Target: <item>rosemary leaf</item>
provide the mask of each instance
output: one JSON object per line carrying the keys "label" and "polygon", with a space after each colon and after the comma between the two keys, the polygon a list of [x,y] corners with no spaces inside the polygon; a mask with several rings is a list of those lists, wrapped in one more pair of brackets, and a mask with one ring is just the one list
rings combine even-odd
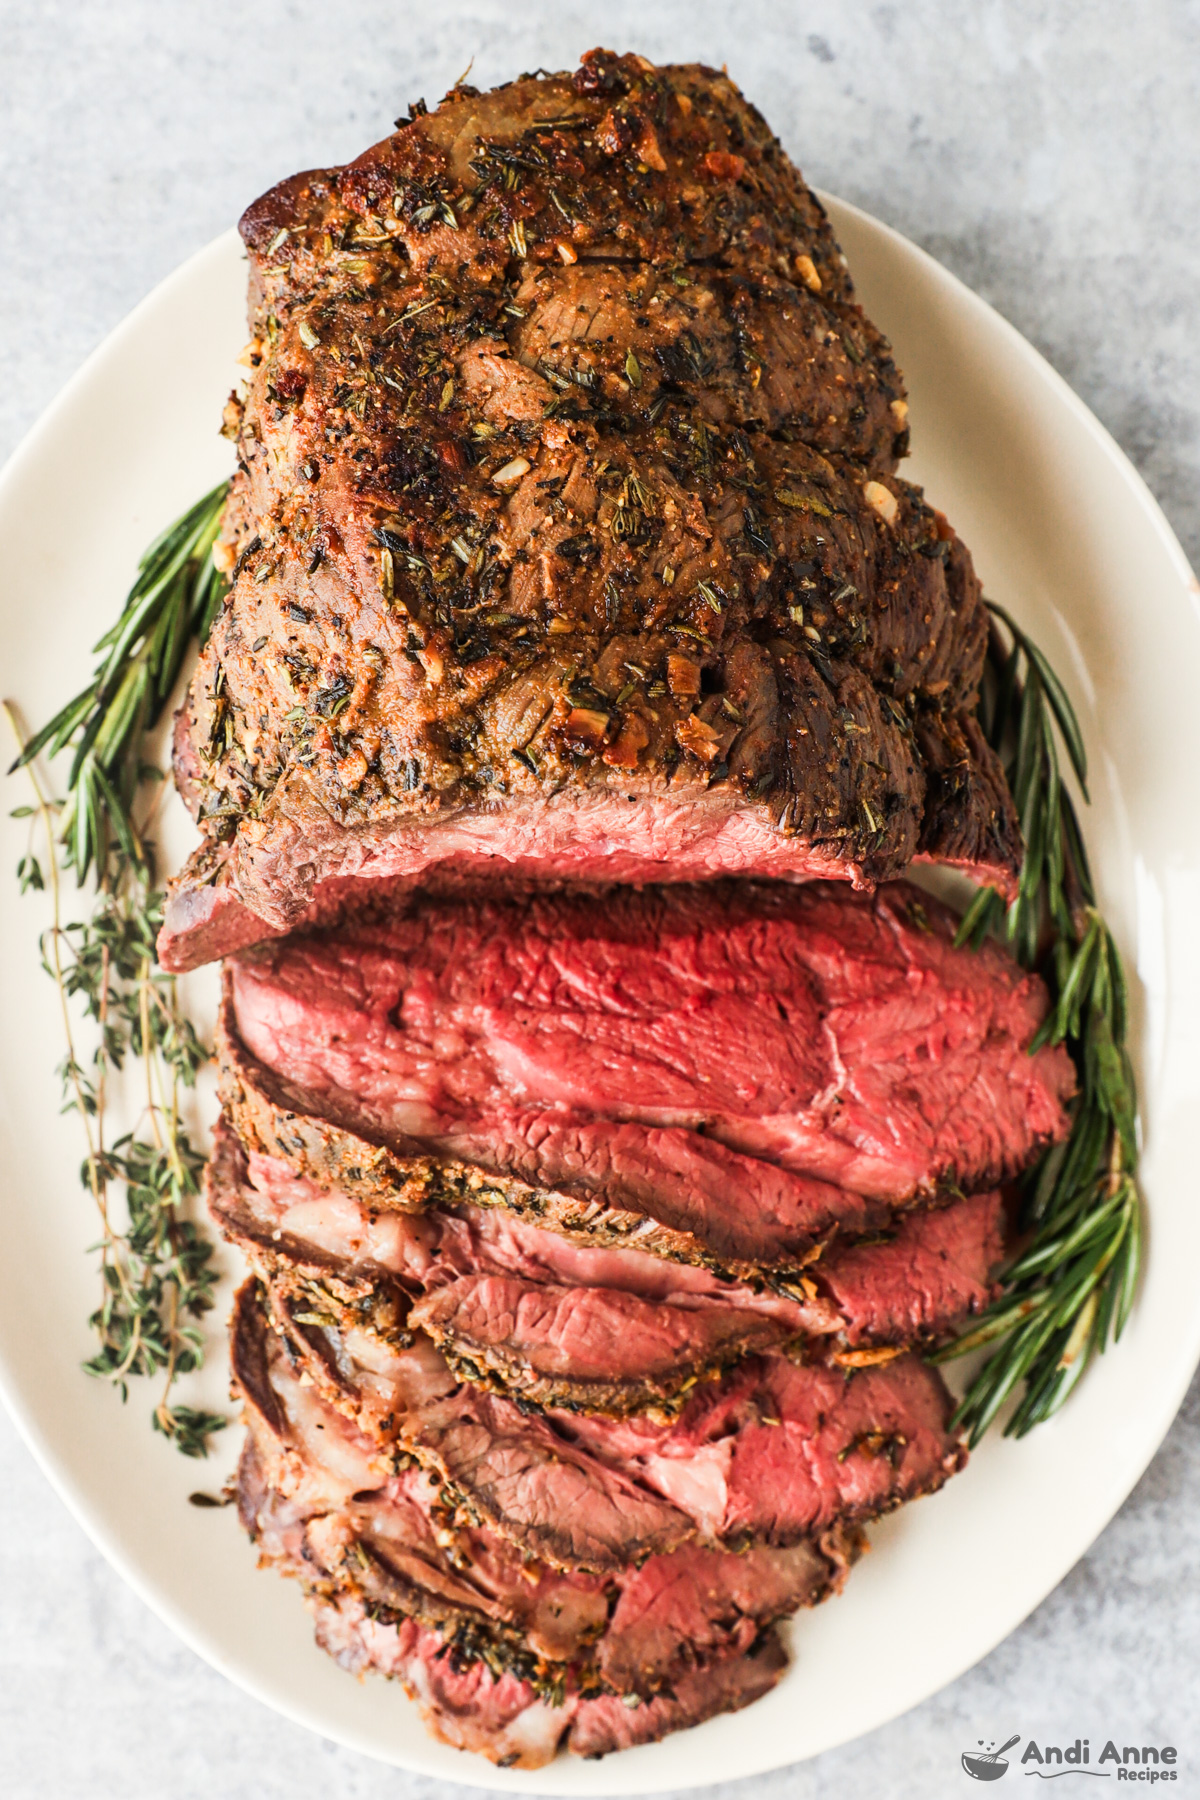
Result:
{"label": "rosemary leaf", "polygon": [[1005,623],[1013,639],[1013,655],[1020,653],[1046,693],[1085,799],[1087,799],[1087,761],[1086,748],[1074,710],[1062,684],[1042,651],[1023,633],[1003,607],[989,600],[989,609]]}
{"label": "rosemary leaf", "polygon": [[959,926],[954,941],[956,949],[968,944],[975,948],[1003,912],[1003,903],[996,891],[990,888],[982,888],[977,892]]}

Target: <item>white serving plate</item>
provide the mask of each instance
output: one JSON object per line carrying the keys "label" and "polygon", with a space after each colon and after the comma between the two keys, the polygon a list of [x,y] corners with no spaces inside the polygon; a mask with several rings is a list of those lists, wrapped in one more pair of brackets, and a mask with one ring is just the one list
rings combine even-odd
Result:
{"label": "white serving plate", "polygon": [[[1200,1225],[1193,1137],[1200,1087],[1200,825],[1193,790],[1200,763],[1200,590],[1147,487],[1091,414],[1012,327],[917,248],[852,207],[829,203],[867,310],[890,335],[909,382],[915,452],[909,468],[970,544],[988,591],[1033,630],[1072,690],[1092,756],[1094,803],[1085,823],[1103,902],[1135,980],[1135,1051],[1142,1085],[1149,1234],[1145,1278],[1134,1319],[1120,1347],[1094,1368],[1063,1414],[1019,1444],[990,1438],[946,1491],[882,1522],[844,1597],[793,1624],[794,1666],[776,1691],[749,1711],[595,1765],[566,1758],[540,1773],[507,1772],[432,1742],[397,1686],[352,1680],[315,1648],[295,1586],[260,1573],[231,1513],[189,1508],[190,1489],[218,1487],[237,1449],[232,1429],[212,1465],[188,1464],[147,1428],[153,1397],[139,1386],[127,1407],[80,1372],[96,1281],[87,1255],[96,1225],[75,1178],[82,1150],[76,1120],[60,1116],[52,1070],[62,1053],[54,991],[38,968],[34,940],[46,917],[38,897],[19,899],[11,876],[27,827],[0,820],[0,1258],[0,1388],[50,1479],[107,1558],[199,1655],[267,1704],[322,1735],[416,1772],[505,1791],[589,1795],[642,1793],[735,1779],[807,1757],[873,1729],[942,1687],[992,1649],[1063,1578],[1124,1500],[1163,1438],[1200,1355]],[[2,688],[38,724],[88,675],[90,645],[115,615],[146,541],[229,469],[230,454],[215,430],[244,336],[241,246],[231,231],[196,256],[152,294],[87,362],[0,477]],[[182,1397],[221,1404],[227,1373],[218,1327],[209,1371]],[[200,1016],[211,1011],[215,977],[203,971],[190,988]],[[171,823],[172,855],[181,857],[191,832],[179,808]],[[14,776],[4,810],[27,798]]]}

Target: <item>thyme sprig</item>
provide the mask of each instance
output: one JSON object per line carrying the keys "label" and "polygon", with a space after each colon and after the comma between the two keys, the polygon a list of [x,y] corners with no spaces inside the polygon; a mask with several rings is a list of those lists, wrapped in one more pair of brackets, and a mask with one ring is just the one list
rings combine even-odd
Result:
{"label": "thyme sprig", "polygon": [[[118,620],[94,648],[99,661],[89,684],[29,741],[23,741],[12,706],[4,705],[20,749],[12,768],[28,768],[35,802],[14,812],[42,829],[43,856],[30,849],[17,866],[21,891],[50,889],[53,920],[40,939],[42,963],[59,992],[66,1048],[59,1071],[66,1110],[80,1115],[87,1144],[80,1179],[99,1211],[101,1302],[89,1320],[99,1347],[83,1367],[127,1397],[132,1377],[161,1375],[164,1380],[152,1423],[187,1456],[202,1456],[225,1418],[172,1400],[175,1382],[203,1364],[204,1341],[198,1322],[213,1304],[214,1246],[188,1213],[198,1194],[203,1158],[190,1141],[181,1113],[182,1091],[191,1088],[207,1056],[183,1010],[174,980],[155,963],[155,944],[163,898],[155,886],[154,793],[163,771],[147,761],[147,738],[159,722],[192,643],[205,639],[227,586],[210,559],[227,488],[223,482],[159,537],[146,553]],[[106,1128],[115,1078],[139,1063],[143,1100],[137,1128],[108,1142]],[[49,797],[36,771],[35,757],[72,752],[64,802]],[[93,892],[89,917],[63,921],[64,871]],[[95,1037],[90,1058],[77,1043],[80,1012]],[[118,1222],[113,1190],[124,1189],[124,1221]]]}
{"label": "thyme sprig", "polygon": [[1001,607],[989,602],[993,618],[980,719],[987,737],[1002,759],[1021,820],[1027,850],[1017,897],[1007,909],[995,890],[982,888],[964,917],[956,941],[978,945],[993,929],[1005,935],[1024,967],[1037,968],[1050,987],[1052,1006],[1031,1047],[1065,1043],[1078,1069],[1079,1087],[1068,1139],[1048,1151],[1020,1184],[1022,1249],[1004,1275],[1001,1295],[974,1326],[937,1354],[938,1362],[997,1345],[969,1386],[955,1417],[976,1444],[1018,1387],[1021,1395],[1005,1426],[1005,1435],[1020,1436],[1060,1408],[1094,1356],[1120,1337],[1131,1312],[1141,1257],[1141,1205],[1137,1187],[1136,1086],[1126,1046],[1129,1001],[1120,955],[1097,902],[1073,799],[1061,779],[1059,740],[1086,800],[1087,754],[1070,701],[1042,652]]}

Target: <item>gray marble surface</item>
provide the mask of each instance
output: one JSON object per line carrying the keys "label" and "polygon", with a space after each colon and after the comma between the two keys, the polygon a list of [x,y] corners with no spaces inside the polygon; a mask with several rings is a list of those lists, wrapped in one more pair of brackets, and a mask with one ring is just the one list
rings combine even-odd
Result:
{"label": "gray marble surface", "polygon": [[[480,86],[536,65],[565,66],[594,42],[728,65],[814,180],[873,211],[931,250],[1027,334],[1099,415],[1146,476],[1194,562],[1200,561],[1200,7],[1191,0],[907,0],[907,4],[681,0],[499,4],[497,0],[256,0],[0,0],[0,291],[5,377],[0,387],[0,456],[10,450],[86,354],[164,273],[234,219],[248,198],[294,168],[346,158],[383,133],[411,97],[440,95],[473,58]],[[431,1797],[435,1788],[306,1735],[233,1689],[178,1644],[97,1556],[0,1417],[0,1793],[8,1800],[372,1800]],[[1200,1390],[1196,1385],[1152,1468],[1093,1549],[1027,1623],[971,1673],[891,1726],[814,1762],[720,1791],[747,1800],[888,1794],[899,1800],[963,1792],[958,1750],[999,1733],[1178,1743],[1183,1764],[1175,1792],[1200,1791]]]}

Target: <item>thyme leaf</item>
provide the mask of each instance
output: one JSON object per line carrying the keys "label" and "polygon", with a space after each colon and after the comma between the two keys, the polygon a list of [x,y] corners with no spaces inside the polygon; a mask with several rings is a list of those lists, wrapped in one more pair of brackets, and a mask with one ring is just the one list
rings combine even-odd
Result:
{"label": "thyme leaf", "polygon": [[[207,1055],[180,1003],[174,979],[158,967],[154,951],[164,898],[155,885],[154,847],[149,834],[163,772],[146,760],[147,737],[159,721],[192,645],[204,642],[228,586],[211,559],[228,485],[222,482],[148,548],[118,620],[94,647],[98,661],[90,682],[30,739],[23,738],[13,706],[4,704],[20,752],[11,767],[28,769],[36,804],[20,811],[41,834],[44,850],[23,856],[17,870],[22,891],[49,889],[53,920],[40,939],[41,963],[57,988],[67,1051],[59,1068],[65,1110],[79,1114],[87,1145],[80,1178],[98,1211],[100,1300],[89,1321],[98,1346],[83,1367],[127,1398],[131,1379],[158,1375],[163,1385],[151,1422],[187,1456],[203,1456],[225,1417],[178,1403],[172,1397],[177,1379],[202,1365],[205,1344],[199,1322],[214,1304],[214,1244],[191,1216],[204,1159],[190,1142],[180,1107]],[[137,1130],[111,1140],[106,1129],[113,1087],[120,1076],[138,1080],[145,1094]],[[34,759],[72,753],[64,801],[49,798]],[[64,921],[63,876],[70,869],[91,906],[84,919]],[[90,1058],[77,1038],[80,1014],[93,1039]],[[123,1219],[115,1199],[124,1190]]]}
{"label": "thyme leaf", "polygon": [[1132,1309],[1141,1257],[1142,1219],[1137,1183],[1136,1086],[1126,1046],[1127,988],[1119,950],[1099,910],[1073,801],[1060,776],[1059,740],[1086,800],[1087,752],[1070,700],[1045,656],[1002,608],[989,602],[993,617],[980,718],[985,734],[1002,760],[1021,819],[1027,850],[1017,896],[1007,909],[995,890],[981,888],[962,919],[955,942],[977,946],[993,931],[1006,937],[1025,967],[1038,970],[1050,989],[1052,1007],[1029,1049],[1065,1043],[1077,1067],[1079,1086],[1068,1139],[1047,1151],[1020,1184],[1022,1246],[1004,1274],[1001,1294],[973,1325],[932,1357],[942,1363],[994,1344],[954,1415],[974,1446],[1017,1390],[1019,1397],[1004,1432],[1019,1438],[1061,1407],[1094,1357],[1121,1336]]}

